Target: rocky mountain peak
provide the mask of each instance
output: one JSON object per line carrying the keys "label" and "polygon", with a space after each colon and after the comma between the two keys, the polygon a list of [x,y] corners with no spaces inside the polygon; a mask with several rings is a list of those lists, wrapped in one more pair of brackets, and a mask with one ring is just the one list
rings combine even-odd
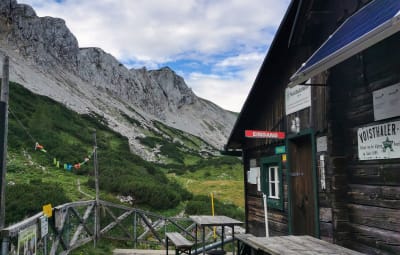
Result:
{"label": "rocky mountain peak", "polygon": [[158,70],[154,70],[149,72],[149,76],[159,85],[161,90],[164,92],[170,105],[175,105],[178,109],[184,105],[188,105],[192,104],[196,101],[197,97],[193,92],[186,84],[183,78],[177,75],[173,70],[168,67],[164,67]]}
{"label": "rocky mountain peak", "polygon": [[[129,69],[110,54],[99,48],[79,48],[78,41],[68,28],[63,19],[48,17],[38,17],[35,12],[30,6],[18,3],[14,0],[2,0],[0,4],[0,50],[10,56],[11,62],[10,78],[37,93],[51,97],[76,111],[83,113],[94,112],[104,117],[112,128],[129,138],[133,149],[141,155],[149,155],[149,153],[141,151],[144,147],[136,142],[135,137],[144,135],[143,126],[151,127],[153,119],[198,136],[218,148],[222,147],[237,117],[232,113],[226,111],[207,101],[197,97],[187,85],[182,77],[178,75],[169,67],[149,71],[145,68],[135,69]],[[143,124],[140,128],[125,120],[122,115],[139,120]]]}
{"label": "rocky mountain peak", "polygon": [[42,66],[63,65],[71,68],[76,62],[79,51],[78,42],[74,35],[70,31],[67,27],[64,20],[58,18],[46,17],[39,18],[30,6],[23,4],[17,4],[16,1],[2,1],[1,8],[6,22],[2,26],[6,28],[7,40],[10,46],[16,51],[24,57],[28,59],[32,59],[34,63]]}

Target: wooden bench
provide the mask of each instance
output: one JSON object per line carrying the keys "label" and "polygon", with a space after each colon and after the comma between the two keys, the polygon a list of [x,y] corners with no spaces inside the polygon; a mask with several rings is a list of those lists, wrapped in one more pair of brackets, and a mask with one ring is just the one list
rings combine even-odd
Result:
{"label": "wooden bench", "polygon": [[167,233],[166,234],[166,254],[168,255],[168,244],[169,244],[168,240],[170,240],[173,244],[175,247],[175,254],[177,255],[182,254],[186,254],[191,255],[191,248],[192,248],[194,244],[188,240],[179,233],[175,232],[169,232]]}

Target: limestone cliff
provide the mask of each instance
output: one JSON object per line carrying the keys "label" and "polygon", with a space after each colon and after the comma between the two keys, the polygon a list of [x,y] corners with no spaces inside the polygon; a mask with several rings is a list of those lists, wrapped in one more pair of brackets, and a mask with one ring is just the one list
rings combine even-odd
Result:
{"label": "limestone cliff", "polygon": [[[234,113],[224,110],[212,103],[196,96],[181,77],[168,67],[159,70],[133,69],[128,69],[111,55],[98,48],[79,48],[78,41],[68,28],[62,19],[47,17],[38,17],[35,12],[30,6],[18,3],[14,0],[1,0],[0,5],[0,57],[6,54],[10,56],[10,80],[20,83],[35,93],[51,97],[80,113],[95,113],[104,117],[110,127],[128,138],[134,152],[149,160],[155,160],[153,152],[149,151],[137,141],[137,137],[144,136],[143,127],[157,129],[153,124],[153,120],[160,121],[167,125],[198,136],[216,148],[220,148],[224,145],[236,118]],[[141,129],[128,121],[122,115],[128,116],[141,124]]]}

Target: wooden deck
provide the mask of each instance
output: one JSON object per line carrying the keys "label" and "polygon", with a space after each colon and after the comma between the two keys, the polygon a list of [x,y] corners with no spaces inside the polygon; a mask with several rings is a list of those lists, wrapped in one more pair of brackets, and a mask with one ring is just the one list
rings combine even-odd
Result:
{"label": "wooden deck", "polygon": [[256,237],[250,234],[243,234],[235,236],[238,242],[246,245],[252,249],[256,251],[261,251],[266,254],[275,255],[320,255],[324,254],[335,255],[362,255],[362,253],[357,252],[322,240],[309,236],[280,236],[267,238],[265,237]]}
{"label": "wooden deck", "polygon": [[[113,255],[166,255],[166,250],[157,250],[139,249],[117,249],[113,250]],[[169,251],[170,254],[174,254],[175,251],[173,250],[169,250]],[[233,255],[232,252],[227,252],[226,255]]]}
{"label": "wooden deck", "polygon": [[[113,250],[113,255],[164,255],[166,254],[166,250],[158,250],[140,249],[117,249]],[[173,250],[169,250],[170,255],[171,254],[173,254],[176,252]]]}

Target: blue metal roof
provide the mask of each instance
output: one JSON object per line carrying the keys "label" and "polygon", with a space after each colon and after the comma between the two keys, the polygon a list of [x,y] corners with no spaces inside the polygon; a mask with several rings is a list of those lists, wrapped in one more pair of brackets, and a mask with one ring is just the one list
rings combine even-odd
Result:
{"label": "blue metal roof", "polygon": [[324,43],[300,68],[291,78],[290,86],[302,83],[311,77],[325,70],[354,55],[363,50],[384,39],[400,30],[400,0],[374,0],[347,19]]}

